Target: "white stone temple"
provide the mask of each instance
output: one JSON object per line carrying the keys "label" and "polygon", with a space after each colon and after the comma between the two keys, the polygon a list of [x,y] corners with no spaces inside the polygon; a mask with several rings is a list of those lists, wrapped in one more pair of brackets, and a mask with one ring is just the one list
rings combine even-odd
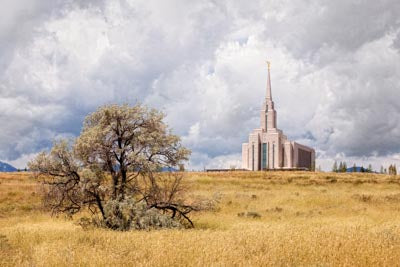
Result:
{"label": "white stone temple", "polygon": [[268,72],[266,97],[261,110],[261,127],[253,130],[249,136],[248,143],[242,143],[242,168],[253,171],[277,169],[302,169],[313,170],[315,166],[315,151],[311,148],[292,141],[288,140],[281,130],[277,128],[277,113],[274,107],[274,103],[272,100],[270,70],[270,64],[268,61]]}

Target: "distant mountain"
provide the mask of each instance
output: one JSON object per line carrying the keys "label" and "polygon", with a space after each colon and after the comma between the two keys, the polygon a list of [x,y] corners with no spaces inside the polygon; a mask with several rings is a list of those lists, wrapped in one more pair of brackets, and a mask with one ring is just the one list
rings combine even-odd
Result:
{"label": "distant mountain", "polygon": [[356,166],[355,168],[353,167],[348,168],[347,167],[346,172],[368,172],[368,171],[366,167],[362,167]]}
{"label": "distant mountain", "polygon": [[17,169],[9,164],[5,163],[0,161],[0,172],[16,172],[17,170]]}
{"label": "distant mountain", "polygon": [[160,171],[163,172],[177,172],[178,170],[174,168],[170,167],[162,167]]}

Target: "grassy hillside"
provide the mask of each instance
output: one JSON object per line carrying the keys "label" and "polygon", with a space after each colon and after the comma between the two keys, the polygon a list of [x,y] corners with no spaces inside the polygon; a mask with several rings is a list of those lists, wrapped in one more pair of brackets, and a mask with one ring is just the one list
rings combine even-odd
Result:
{"label": "grassy hillside", "polygon": [[325,266],[338,265],[357,266],[380,265],[399,265],[400,253],[400,177],[369,174],[345,174],[294,172],[240,172],[234,173],[188,173],[186,179],[194,194],[207,197],[219,196],[220,202],[216,211],[199,213],[193,216],[197,228],[190,230],[177,230],[116,232],[100,229],[84,230],[68,219],[52,217],[41,208],[38,186],[28,174],[0,174],[0,266],[49,266],[86,265],[90,266],[121,265],[175,266],[234,265],[242,266],[285,265],[320,265]]}

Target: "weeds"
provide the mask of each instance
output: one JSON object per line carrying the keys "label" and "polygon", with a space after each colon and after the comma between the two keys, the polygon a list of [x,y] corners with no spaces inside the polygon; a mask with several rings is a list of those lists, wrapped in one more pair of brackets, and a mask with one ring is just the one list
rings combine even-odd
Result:
{"label": "weeds", "polygon": [[248,212],[241,212],[237,214],[238,217],[242,217],[255,218],[261,218],[261,215],[257,212],[250,211]]}
{"label": "weeds", "polygon": [[397,177],[372,174],[348,174],[285,172],[230,172],[226,173],[187,173],[187,185],[195,189],[190,199],[211,199],[214,203],[203,203],[210,208],[195,215],[193,219],[196,228],[188,231],[176,229],[116,232],[101,228],[92,227],[92,219],[82,219],[86,214],[81,214],[72,220],[50,217],[46,210],[40,210],[40,195],[34,182],[25,174],[0,174],[0,266],[122,266],[132,264],[142,266],[300,266],[397,266],[400,255],[400,234],[399,217],[400,189]]}
{"label": "weeds", "polygon": [[370,202],[373,198],[373,196],[372,195],[360,194],[362,195],[358,194],[354,194],[352,197],[357,200],[358,200],[362,202]]}

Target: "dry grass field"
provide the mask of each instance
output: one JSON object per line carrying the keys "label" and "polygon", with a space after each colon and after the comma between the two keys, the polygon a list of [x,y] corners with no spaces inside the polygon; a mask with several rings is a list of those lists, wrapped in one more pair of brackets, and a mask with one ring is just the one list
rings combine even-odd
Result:
{"label": "dry grass field", "polygon": [[172,230],[117,232],[101,229],[84,230],[72,220],[52,217],[42,210],[36,182],[26,173],[0,174],[0,266],[211,266],[400,266],[400,177],[369,174],[343,174],[296,172],[228,172],[224,173],[187,173],[186,181],[195,195],[208,197],[219,196],[220,201],[216,210],[192,215],[197,228],[189,230]]}

